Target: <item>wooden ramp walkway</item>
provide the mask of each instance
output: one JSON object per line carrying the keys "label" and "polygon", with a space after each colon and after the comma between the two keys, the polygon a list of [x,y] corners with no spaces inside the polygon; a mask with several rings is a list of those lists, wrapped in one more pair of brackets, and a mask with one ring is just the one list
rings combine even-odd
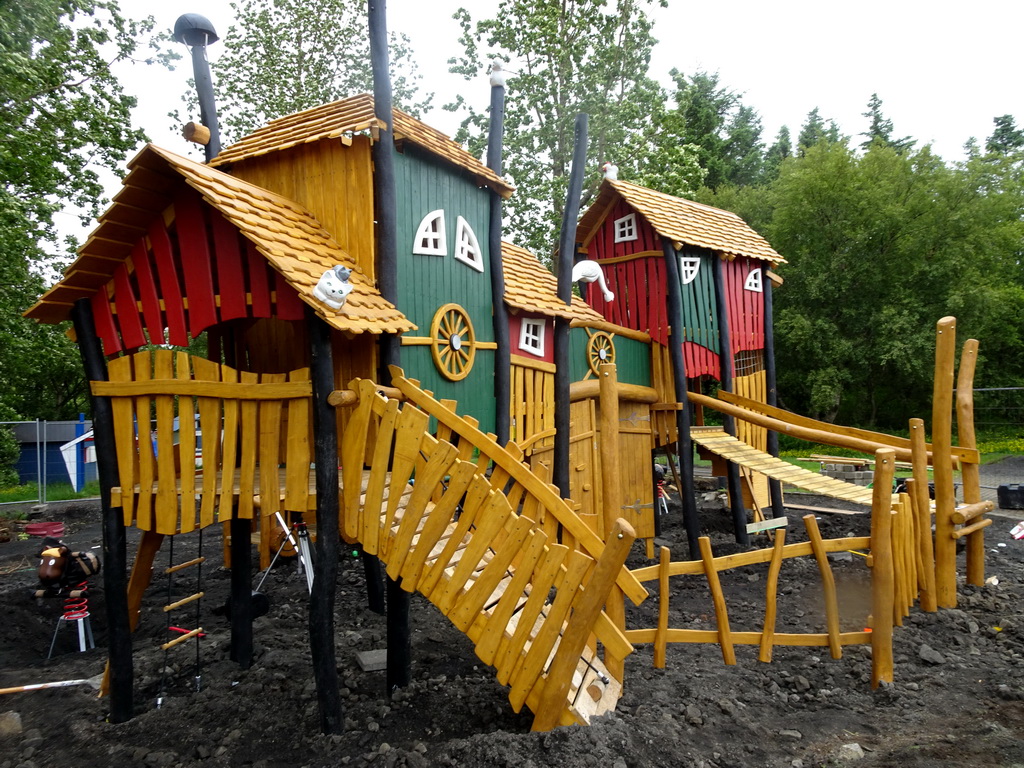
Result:
{"label": "wooden ramp walkway", "polygon": [[870,506],[872,501],[872,490],[813,472],[793,465],[750,446],[720,430],[708,431],[698,428],[690,432],[693,442],[732,462],[787,484],[812,492],[855,503]]}
{"label": "wooden ramp walkway", "polygon": [[[396,370],[394,380],[407,402],[381,397],[372,382],[358,382],[359,400],[342,440],[342,531],[346,540],[359,541],[367,553],[379,556],[388,574],[407,591],[422,594],[473,641],[478,658],[495,668],[498,682],[509,687],[509,700],[517,712],[525,705],[535,713],[534,729],[545,730],[559,725],[584,724],[615,707],[622,689],[622,660],[633,650],[623,631],[603,610],[616,586],[638,603],[647,593],[623,565],[635,535],[623,521],[607,547],[582,523],[555,491],[532,474],[513,444],[503,447],[477,429],[474,420],[457,416],[449,404],[441,404]],[[562,525],[562,544],[537,522],[548,517]],[[439,421],[437,436],[428,431],[431,415]]]}

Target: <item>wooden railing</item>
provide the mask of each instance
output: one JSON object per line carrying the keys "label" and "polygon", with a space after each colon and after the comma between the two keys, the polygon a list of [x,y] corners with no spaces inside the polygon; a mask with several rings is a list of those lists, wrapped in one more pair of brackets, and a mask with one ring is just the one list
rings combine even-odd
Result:
{"label": "wooden railing", "polygon": [[[603,610],[610,594],[621,589],[639,602],[647,593],[623,565],[635,535],[621,520],[606,546],[581,522],[554,490],[532,475],[514,444],[502,447],[471,418],[457,416],[452,405],[439,402],[396,369],[392,370],[393,384],[402,398],[385,398],[371,381],[352,382],[353,397],[334,396],[334,401],[357,401],[342,440],[342,490],[341,529],[346,539],[360,542],[367,553],[380,557],[388,573],[405,591],[422,593],[475,643],[478,657],[496,668],[499,682],[510,687],[510,701],[517,712],[525,703],[535,714],[535,729],[582,722],[611,709],[621,692],[623,658],[633,650],[619,627]],[[537,522],[546,515],[557,521],[573,544],[558,543]],[[588,639],[593,635],[605,653],[603,660]],[[431,417],[437,420],[437,435],[429,433]]]}
{"label": "wooden railing", "polygon": [[[659,615],[657,627],[628,629],[625,636],[634,644],[653,643],[655,667],[665,667],[668,643],[718,643],[726,664],[736,664],[735,645],[758,645],[760,661],[771,661],[774,646],[828,647],[833,658],[841,658],[843,645],[870,644],[873,658],[872,687],[893,680],[892,631],[908,613],[923,589],[925,574],[932,565],[918,535],[924,525],[930,532],[930,513],[917,511],[906,494],[891,495],[895,451],[889,448],[877,450],[870,536],[823,539],[813,515],[803,517],[809,541],[785,544],[785,529],[777,530],[773,547],[715,558],[708,537],[700,538],[701,560],[673,562],[668,548],[662,548],[659,564],[632,572],[641,582],[659,581]],[[823,597],[824,633],[777,633],[776,624],[779,573],[784,559],[813,556],[819,569]],[[864,556],[871,573],[871,630],[842,632],[835,580],[828,553],[854,550]],[[760,629],[735,631],[718,575],[730,569],[767,563],[765,606]],[[707,581],[716,619],[716,630],[668,627],[672,577],[702,575]]]}

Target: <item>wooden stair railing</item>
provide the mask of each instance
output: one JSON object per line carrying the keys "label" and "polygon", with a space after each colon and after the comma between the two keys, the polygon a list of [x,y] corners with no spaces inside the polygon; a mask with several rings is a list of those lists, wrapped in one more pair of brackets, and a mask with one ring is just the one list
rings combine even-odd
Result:
{"label": "wooden stair railing", "polygon": [[[590,637],[596,637],[607,657],[620,660],[633,650],[621,631],[602,610],[616,583],[640,586],[623,566],[635,533],[621,520],[609,547],[577,535],[594,553],[555,543],[536,521],[541,512],[553,515],[571,531],[590,533],[552,489],[535,478],[522,462],[522,454],[501,448],[471,420],[459,417],[396,370],[392,380],[408,402],[382,398],[372,381],[353,382],[359,400],[342,440],[342,493],[341,528],[346,539],[360,541],[365,551],[380,557],[388,573],[407,591],[422,593],[474,642],[479,659],[496,668],[498,681],[510,687],[509,698],[516,712],[525,704],[535,713],[535,729],[548,729],[560,724],[583,723],[615,707],[623,681],[610,674]],[[438,417],[440,435],[459,438],[459,446],[428,433],[430,416]]]}

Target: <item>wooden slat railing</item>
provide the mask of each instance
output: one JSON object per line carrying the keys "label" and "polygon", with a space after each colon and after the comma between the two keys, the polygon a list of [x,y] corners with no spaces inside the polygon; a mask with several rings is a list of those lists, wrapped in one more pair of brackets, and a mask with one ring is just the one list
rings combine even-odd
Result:
{"label": "wooden slat railing", "polygon": [[[516,712],[525,705],[536,714],[535,727],[543,730],[560,724],[583,723],[613,708],[621,692],[621,678],[608,672],[606,658],[623,659],[633,648],[601,609],[619,580],[635,594],[647,594],[623,566],[635,534],[622,522],[613,547],[590,541],[592,553],[558,544],[536,522],[540,510],[580,533],[585,528],[556,494],[532,475],[514,445],[503,449],[472,420],[458,416],[395,369],[392,380],[407,402],[384,398],[371,381],[352,382],[358,401],[342,439],[342,493],[341,528],[346,539],[361,541],[365,552],[379,556],[388,572],[406,591],[422,593],[475,643],[478,657],[496,669],[498,681],[509,686],[509,698]],[[594,636],[607,657],[602,659],[588,640]],[[437,436],[428,431],[431,415],[438,420]]]}

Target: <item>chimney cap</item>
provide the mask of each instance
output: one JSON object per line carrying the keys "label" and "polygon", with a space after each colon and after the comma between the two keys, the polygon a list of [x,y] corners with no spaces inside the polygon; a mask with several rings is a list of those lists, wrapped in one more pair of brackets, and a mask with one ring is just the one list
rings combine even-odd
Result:
{"label": "chimney cap", "polygon": [[175,40],[186,45],[193,46],[197,45],[203,46],[216,42],[219,38],[211,22],[205,17],[196,13],[188,13],[180,16],[175,22],[173,34]]}

